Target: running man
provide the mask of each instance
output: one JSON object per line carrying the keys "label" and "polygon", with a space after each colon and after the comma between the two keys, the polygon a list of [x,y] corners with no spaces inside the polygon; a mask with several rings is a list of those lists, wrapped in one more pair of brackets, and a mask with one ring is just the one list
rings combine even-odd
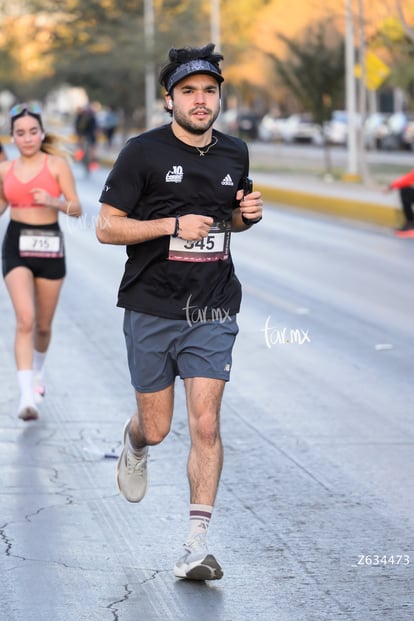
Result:
{"label": "running man", "polygon": [[124,330],[132,385],[136,390],[137,411],[127,422],[124,429],[124,447],[118,463],[117,480],[120,492],[129,502],[140,502],[146,493],[148,447],[160,444],[170,431],[174,404],[174,386],[177,375],[184,381],[191,443],[187,467],[190,492],[190,525],[182,556],[174,566],[175,577],[202,580],[221,579],[223,568],[207,547],[207,533],[217,493],[223,461],[223,450],[220,432],[220,410],[224,387],[230,376],[233,346],[238,330],[236,318],[241,303],[241,286],[235,274],[230,249],[231,232],[246,231],[262,218],[262,200],[259,192],[248,189],[249,159],[247,145],[238,138],[226,135],[212,128],[220,109],[220,95],[223,78],[219,64],[223,58],[210,44],[202,48],[170,49],[168,62],[160,72],[160,83],[166,90],[165,100],[172,117],[172,123],[132,138],[124,147],[107,179],[100,198],[102,204],[97,226],[97,237],[101,243],[126,245],[128,258],[119,291],[118,306],[124,308]]}

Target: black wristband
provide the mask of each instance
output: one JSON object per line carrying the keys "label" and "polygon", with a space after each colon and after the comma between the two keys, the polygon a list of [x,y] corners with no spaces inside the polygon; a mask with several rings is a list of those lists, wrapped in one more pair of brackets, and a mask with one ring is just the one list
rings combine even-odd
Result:
{"label": "black wristband", "polygon": [[244,214],[243,216],[242,214],[242,220],[245,225],[250,226],[256,224],[262,220],[262,216],[257,219],[254,220],[245,218]]}
{"label": "black wristband", "polygon": [[177,238],[179,234],[180,229],[179,222],[179,215],[176,215],[175,218],[176,219],[175,224],[174,233],[173,231],[172,237]]}

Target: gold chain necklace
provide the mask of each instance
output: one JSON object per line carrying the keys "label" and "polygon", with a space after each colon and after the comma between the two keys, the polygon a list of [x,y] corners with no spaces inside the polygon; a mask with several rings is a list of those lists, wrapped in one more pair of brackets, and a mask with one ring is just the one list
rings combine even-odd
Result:
{"label": "gold chain necklace", "polygon": [[212,141],[208,146],[208,147],[203,150],[196,146],[195,147],[199,153],[200,156],[205,156],[211,148],[217,144],[218,140],[219,139],[215,136],[213,136],[213,140]]}

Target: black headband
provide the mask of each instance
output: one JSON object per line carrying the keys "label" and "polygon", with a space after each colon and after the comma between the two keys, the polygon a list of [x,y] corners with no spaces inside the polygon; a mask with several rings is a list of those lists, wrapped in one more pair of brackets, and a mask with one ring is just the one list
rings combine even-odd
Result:
{"label": "black headband", "polygon": [[179,65],[168,78],[165,85],[168,93],[170,93],[173,87],[180,81],[190,75],[197,74],[208,74],[215,78],[219,84],[224,80],[217,67],[208,61],[204,60],[193,60]]}

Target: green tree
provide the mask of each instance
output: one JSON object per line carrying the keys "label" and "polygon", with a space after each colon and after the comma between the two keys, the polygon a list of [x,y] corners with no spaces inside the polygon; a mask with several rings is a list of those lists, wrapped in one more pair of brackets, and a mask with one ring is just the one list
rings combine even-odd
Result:
{"label": "green tree", "polygon": [[[145,66],[147,61],[144,32],[144,0],[6,0],[0,0],[0,88],[9,88],[20,98],[43,98],[45,93],[62,84],[85,87],[91,99],[123,109],[126,117],[132,119],[136,113],[143,110],[145,98]],[[165,60],[168,48],[189,45],[205,45],[211,38],[211,0],[152,0],[156,20],[152,60],[156,74]],[[252,35],[255,19],[269,0],[260,0],[252,5],[251,0],[221,0],[221,11],[222,51],[225,57],[226,81],[225,93],[234,92],[248,100],[249,90],[253,92],[252,71],[247,72],[242,70],[246,61],[251,63]],[[32,66],[36,61],[38,65],[35,72]]]}
{"label": "green tree", "polygon": [[[271,54],[278,80],[296,99],[303,111],[310,112],[314,120],[323,127],[325,122],[331,118],[332,111],[343,107],[345,83],[345,47],[343,37],[332,28],[331,20],[325,20],[310,28],[304,33],[304,37],[300,39],[290,39],[282,34],[278,35],[279,39],[285,43],[288,51],[286,60]],[[325,140],[326,165],[327,171],[331,168],[328,145]]]}
{"label": "green tree", "polygon": [[410,39],[414,44],[414,28],[408,23],[403,7],[401,0],[396,0],[396,7],[398,16],[403,30],[408,39]]}
{"label": "green tree", "polygon": [[37,97],[35,83],[51,72],[45,56],[47,52],[49,33],[35,14],[27,13],[15,6],[3,1],[0,5],[0,89],[8,89],[14,92],[17,96]]}
{"label": "green tree", "polygon": [[[49,81],[49,88],[61,82],[84,87],[90,98],[106,105],[113,105],[123,110],[125,119],[131,124],[137,122],[137,114],[143,110],[145,99],[145,67],[148,60],[145,47],[144,24],[144,5],[142,0],[90,0],[86,2],[79,0],[30,0],[32,10],[49,14],[52,24],[49,54],[53,60],[54,72]],[[206,34],[206,20],[196,0],[181,2],[177,0],[154,0],[155,26],[153,51],[155,57],[150,59],[157,71],[165,59],[168,48],[174,45],[184,45],[182,34],[197,31],[198,38]]]}
{"label": "green tree", "polygon": [[407,97],[409,109],[413,107],[414,91],[414,29],[410,28],[405,20],[400,7],[400,17],[391,16],[384,20],[370,41],[370,46],[382,52],[391,68],[391,74],[387,80],[387,84],[402,89]]}

